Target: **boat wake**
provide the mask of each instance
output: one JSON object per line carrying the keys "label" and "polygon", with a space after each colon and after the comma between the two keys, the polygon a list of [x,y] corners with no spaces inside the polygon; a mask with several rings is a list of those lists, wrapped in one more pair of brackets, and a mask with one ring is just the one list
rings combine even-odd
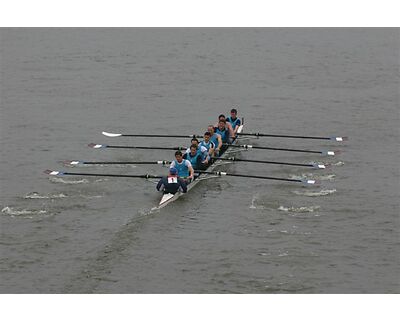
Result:
{"label": "boat wake", "polygon": [[28,217],[42,215],[48,214],[48,211],[46,210],[41,209],[37,210],[19,209],[16,209],[12,207],[7,207],[4,207],[1,211],[2,214],[10,216],[30,216]]}
{"label": "boat wake", "polygon": [[309,173],[303,173],[301,176],[297,175],[293,175],[289,178],[296,179],[315,179],[321,181],[330,181],[334,180],[336,176],[335,174],[321,175]]}
{"label": "boat wake", "polygon": [[319,191],[300,191],[298,190],[292,191],[294,194],[304,196],[312,197],[325,196],[330,195],[336,192],[336,189],[323,189]]}
{"label": "boat wake", "polygon": [[319,210],[320,208],[320,206],[311,206],[293,207],[295,206],[290,207],[286,207],[281,205],[278,209],[278,210],[286,212],[295,213],[301,213],[314,212]]}
{"label": "boat wake", "polygon": [[[71,184],[86,184],[92,182],[87,179],[73,180],[65,179],[57,177],[51,177],[49,180],[54,183]],[[108,181],[108,179],[98,179],[93,182],[99,182]]]}
{"label": "boat wake", "polygon": [[68,196],[62,193],[58,194],[52,194],[44,195],[40,194],[37,192],[31,192],[27,194],[22,198],[27,199],[52,199],[67,198]]}

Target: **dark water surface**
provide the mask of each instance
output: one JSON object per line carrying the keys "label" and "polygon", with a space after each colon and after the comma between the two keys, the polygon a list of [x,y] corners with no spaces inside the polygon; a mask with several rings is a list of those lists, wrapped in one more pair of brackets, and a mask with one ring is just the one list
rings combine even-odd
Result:
{"label": "dark water surface", "polygon": [[[1,241],[1,293],[399,293],[399,34],[397,29],[1,29],[1,195],[0,199]],[[245,117],[246,131],[306,135],[345,135],[351,137],[347,143],[266,138],[249,140],[253,145],[321,150],[330,149],[343,151],[338,157],[323,157],[319,155],[255,150],[241,153],[242,158],[306,163],[316,161],[333,165],[326,171],[315,171],[304,168],[242,163],[225,166],[229,172],[255,174],[289,178],[308,177],[321,180],[321,186],[309,188],[290,183],[226,177],[204,181],[189,194],[160,211],[151,211],[159,199],[153,182],[129,179],[81,177],[49,177],[42,173],[45,169],[121,174],[166,173],[162,166],[85,166],[81,168],[66,168],[58,161],[75,159],[79,160],[132,161],[172,159],[173,151],[91,149],[86,146],[90,142],[111,144],[165,146],[187,145],[189,141],[172,139],[108,138],[101,135],[101,131],[134,133],[185,134],[201,133],[221,113],[227,113],[233,104],[238,106],[240,116]]]}

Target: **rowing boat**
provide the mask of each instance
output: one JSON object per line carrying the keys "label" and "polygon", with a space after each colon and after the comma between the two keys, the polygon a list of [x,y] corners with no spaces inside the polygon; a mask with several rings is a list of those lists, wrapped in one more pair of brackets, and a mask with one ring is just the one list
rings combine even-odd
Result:
{"label": "rowing boat", "polygon": [[[218,166],[222,164],[224,160],[228,157],[226,156],[227,152],[231,147],[230,145],[224,145],[221,149],[219,159],[209,165],[205,171],[196,175],[195,176],[193,181],[188,185],[187,192],[194,188],[199,182],[206,179],[208,175],[207,172],[211,172]],[[160,209],[166,206],[181,197],[185,193],[178,192],[174,194],[168,193],[164,193],[160,200],[158,206],[153,208],[152,210]],[[237,133],[241,133],[243,130],[243,124],[239,126]],[[232,145],[237,145],[239,140],[235,139],[232,143]]]}

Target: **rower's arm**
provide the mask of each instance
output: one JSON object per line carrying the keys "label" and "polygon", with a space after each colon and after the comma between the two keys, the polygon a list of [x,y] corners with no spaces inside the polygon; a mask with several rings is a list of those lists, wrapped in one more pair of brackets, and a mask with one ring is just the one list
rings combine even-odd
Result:
{"label": "rower's arm", "polygon": [[229,133],[231,138],[234,138],[236,133],[233,129],[232,125],[230,124],[232,123],[227,122],[228,126]]}
{"label": "rower's arm", "polygon": [[193,179],[194,175],[194,170],[192,166],[190,164],[189,171],[190,175],[189,178]]}

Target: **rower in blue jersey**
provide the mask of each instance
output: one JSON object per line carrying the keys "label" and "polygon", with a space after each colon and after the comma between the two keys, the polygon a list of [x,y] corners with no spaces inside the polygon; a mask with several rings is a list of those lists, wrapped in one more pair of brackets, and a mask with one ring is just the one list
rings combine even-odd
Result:
{"label": "rower in blue jersey", "polygon": [[221,114],[218,118],[218,122],[215,125],[215,127],[218,127],[219,125],[219,121],[221,120],[225,120],[225,128],[228,130],[230,138],[232,139],[235,138],[235,134],[232,126],[230,122],[227,121],[225,115]]}
{"label": "rower in blue jersey", "polygon": [[[208,153],[208,149],[204,146],[200,146],[199,141],[197,138],[192,138],[191,141],[191,146],[194,145],[196,146],[197,151],[201,156],[203,166],[207,164],[209,160]],[[190,153],[191,151],[190,146],[188,149],[187,147],[186,153]]]}
{"label": "rower in blue jersey", "polygon": [[240,124],[241,126],[241,121],[238,117],[237,119],[237,109],[233,108],[230,112],[231,116],[226,119],[231,125],[233,129],[235,135],[236,137],[237,129],[238,131]]}
{"label": "rower in blue jersey", "polygon": [[194,171],[190,161],[183,159],[183,156],[181,151],[176,151],[175,154],[175,158],[176,159],[171,162],[170,168],[176,168],[178,172],[178,176],[185,180],[187,183],[191,181],[193,179],[194,175]]}
{"label": "rower in blue jersey", "polygon": [[220,119],[222,120],[219,120],[218,125],[215,129],[215,133],[219,134],[223,143],[231,143],[231,139],[230,136],[229,131],[226,127],[226,122],[224,119]]}
{"label": "rower in blue jersey", "polygon": [[207,162],[209,162],[211,157],[213,157],[214,154],[215,144],[210,140],[211,136],[210,131],[209,133],[208,131],[204,133],[204,140],[200,142],[199,146],[201,147],[205,147],[207,150],[208,155],[207,156]]}
{"label": "rower in blue jersey", "polygon": [[212,141],[213,142],[215,146],[214,151],[214,156],[219,156],[219,153],[222,146],[223,145],[221,137],[219,134],[215,133],[215,129],[213,125],[209,125],[207,130],[210,134],[210,141]]}
{"label": "rower in blue jersey", "polygon": [[203,155],[201,152],[198,152],[198,149],[196,145],[194,144],[193,143],[190,147],[190,152],[186,153],[183,155],[183,159],[190,161],[191,164],[194,170],[198,170],[202,169]]}

